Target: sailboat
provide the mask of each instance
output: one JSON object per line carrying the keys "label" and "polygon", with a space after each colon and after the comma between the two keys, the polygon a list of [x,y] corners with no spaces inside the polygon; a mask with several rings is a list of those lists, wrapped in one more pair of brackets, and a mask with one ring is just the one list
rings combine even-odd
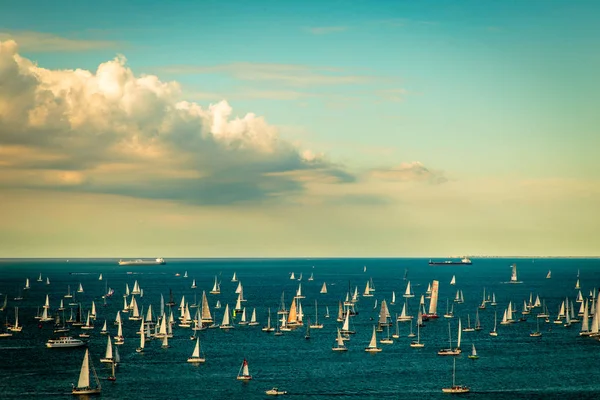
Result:
{"label": "sailboat", "polygon": [[311,271],[311,274],[309,278],[308,277],[308,281],[313,281],[314,279],[313,273]]}
{"label": "sailboat", "polygon": [[371,292],[370,283],[368,280],[365,287],[365,290],[363,294],[363,297],[371,297],[374,295]]}
{"label": "sailboat", "polygon": [[411,290],[411,288],[410,281],[408,281],[405,292],[403,296],[403,297],[407,298],[411,298],[415,296],[414,295]]}
{"label": "sailboat", "polygon": [[327,292],[327,287],[325,282],[324,281],[321,289],[320,292],[322,294],[326,294]]}
{"label": "sailboat", "polygon": [[268,315],[267,324],[264,328],[263,326],[262,331],[264,332],[271,332],[275,329],[271,326],[271,311],[269,307],[268,311]]}
{"label": "sailboat", "polygon": [[467,316],[468,320],[467,327],[463,328],[463,332],[472,332],[476,330],[470,325],[470,315],[468,314]]}
{"label": "sailboat", "polygon": [[329,318],[330,317],[329,310],[328,306],[326,306],[326,312],[324,316],[325,318]]}
{"label": "sailboat", "polygon": [[542,336],[542,334],[539,327],[539,318],[536,318],[537,325],[537,329],[529,334],[530,337],[538,337]]}
{"label": "sailboat", "polygon": [[377,347],[376,327],[373,324],[373,331],[371,340],[369,344],[365,349],[366,352],[380,352],[383,350],[382,349]]}
{"label": "sailboat", "polygon": [[234,272],[232,277],[231,282],[237,282],[238,280],[236,274],[236,272]]}
{"label": "sailboat", "polygon": [[220,287],[217,278],[217,276],[215,276],[215,281],[212,290],[208,293],[213,294],[220,294]]}
{"label": "sailboat", "polygon": [[546,279],[551,279],[551,270],[549,270],[546,276]]}
{"label": "sailboat", "polygon": [[344,341],[341,334],[340,330],[338,327],[337,332],[336,345],[333,347],[332,348],[333,351],[346,351],[348,350],[344,343]]}
{"label": "sailboat", "polygon": [[390,305],[395,305],[396,299],[395,291],[393,291],[392,294]]}
{"label": "sailboat", "polygon": [[187,360],[188,363],[201,363],[205,362],[205,358],[203,353],[201,357],[201,349],[199,339],[197,337],[195,346],[191,358],[190,356]]}
{"label": "sailboat", "polygon": [[100,359],[101,364],[102,363],[111,363],[114,361],[113,354],[113,349],[112,345],[111,338],[110,336],[107,336],[107,343],[106,348],[105,357]]}
{"label": "sailboat", "polygon": [[[89,351],[90,350],[86,349],[84,356],[82,365],[77,386],[73,385],[72,390],[72,395],[93,394],[101,394],[101,386],[95,370],[92,363],[90,363],[89,356]],[[96,386],[94,387],[90,386],[90,366],[95,382]]]}
{"label": "sailboat", "polygon": [[383,344],[393,344],[394,342],[390,336],[390,334],[389,323],[387,326],[387,336],[384,338],[380,339],[380,343]]}
{"label": "sailboat", "polygon": [[6,309],[7,305],[7,296],[6,294],[2,305],[0,308],[0,311],[4,311]]}
{"label": "sailboat", "polygon": [[421,343],[420,340],[420,324],[417,324],[417,340],[410,343],[410,347],[416,348],[420,348],[424,347],[424,343]]}
{"label": "sailboat", "polygon": [[46,279],[46,285],[50,285],[50,281],[48,276]]}
{"label": "sailboat", "polygon": [[142,353],[144,351],[145,345],[145,332],[142,330],[140,334],[140,347],[136,348],[136,352],[138,353]]}
{"label": "sailboat", "polygon": [[40,273],[38,279],[37,280],[38,282],[42,282],[43,281],[42,277],[42,273]]}
{"label": "sailboat", "polygon": [[26,278],[25,288],[24,286],[23,290],[29,290],[30,288],[30,283],[29,278]]}
{"label": "sailboat", "polygon": [[468,355],[468,358],[471,359],[477,359],[480,357],[477,354],[477,352],[474,344],[472,344],[472,349],[471,354]]}
{"label": "sailboat", "polygon": [[498,336],[497,329],[497,312],[495,312],[494,324],[494,328],[493,329],[489,334],[491,336]]}
{"label": "sailboat", "polygon": [[452,385],[451,387],[447,388],[442,388],[442,392],[445,393],[457,394],[468,393],[470,392],[470,388],[466,386],[460,385],[456,385],[455,378],[456,362],[456,358],[454,358],[453,366]]}
{"label": "sailboat", "polygon": [[81,283],[80,282],[79,287],[77,291],[77,293],[83,293],[84,291]]}
{"label": "sailboat", "polygon": [[103,274],[101,273],[100,272],[98,280],[103,280]]}
{"label": "sailboat", "polygon": [[512,270],[511,277],[509,283],[514,284],[518,284],[522,283],[522,281],[518,281],[517,274],[517,270],[516,263],[513,263],[512,266]]}
{"label": "sailboat", "polygon": [[456,284],[456,280],[455,275],[453,275],[450,282],[450,285],[454,285]]}
{"label": "sailboat", "polygon": [[400,337],[399,330],[399,325],[398,316],[396,313],[396,328],[395,332],[392,336],[393,338],[398,339]]}
{"label": "sailboat", "polygon": [[252,378],[252,377],[249,373],[248,363],[246,359],[244,359],[237,376],[237,380],[241,380],[245,381],[253,379]]}
{"label": "sailboat", "polygon": [[313,329],[321,329],[323,328],[323,324],[319,324],[318,321],[318,313],[317,300],[315,300],[315,323],[313,324],[309,324],[310,328]]}
{"label": "sailboat", "polygon": [[224,314],[222,322],[220,326],[220,329],[232,329],[235,327],[234,326],[230,324],[230,323],[229,307],[227,303],[224,312]]}
{"label": "sailboat", "polygon": [[310,325],[311,327],[310,321],[310,317],[307,324],[307,326],[305,335],[305,339],[310,339]]}
{"label": "sailboat", "polygon": [[448,323],[449,335],[449,341],[450,345],[449,348],[439,350],[437,354],[441,356],[452,356],[459,355],[461,352],[460,343],[461,345],[461,332],[462,334],[461,325],[461,320],[459,317],[458,330],[458,335],[457,346],[456,348],[452,348],[451,332],[451,328],[450,323]]}
{"label": "sailboat", "polygon": [[15,307],[15,323],[13,326],[9,327],[9,330],[12,332],[21,332],[22,330],[22,326],[19,325],[18,311],[18,307]]}
{"label": "sailboat", "polygon": [[253,313],[252,311],[251,319],[248,325],[250,326],[254,326],[259,325],[259,324],[256,319],[256,308],[253,308]]}

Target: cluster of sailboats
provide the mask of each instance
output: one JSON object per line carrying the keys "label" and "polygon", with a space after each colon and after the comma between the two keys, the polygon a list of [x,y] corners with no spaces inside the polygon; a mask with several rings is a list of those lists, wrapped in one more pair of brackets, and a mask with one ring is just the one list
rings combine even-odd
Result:
{"label": "cluster of sailboats", "polygon": [[[198,305],[195,290],[193,302],[183,294],[177,308],[171,290],[167,302],[161,293],[159,307],[143,302],[144,292],[136,279],[132,291],[127,283],[123,295],[123,308],[117,311],[112,326],[116,326],[116,335],[110,336],[108,319],[105,319],[99,333],[106,336],[106,351],[100,362],[110,364],[112,372],[108,379],[115,380],[115,368],[120,362],[118,347],[128,340],[123,334],[123,326],[126,321],[139,322],[137,353],[143,353],[149,340],[159,340],[161,348],[168,349],[175,328],[190,329],[193,333],[189,336],[194,344],[187,362],[193,364],[205,363],[207,359],[202,349],[199,331],[216,328],[227,331],[240,327],[261,325],[257,319],[257,308],[247,308],[243,285],[235,272],[230,282],[235,284],[236,301],[234,307],[225,302],[222,318],[218,324],[215,313],[223,307],[218,299],[214,307],[210,306],[207,294],[203,289]],[[401,297],[401,309],[397,303],[396,292],[392,290],[389,304],[386,299],[375,299],[373,309],[378,315],[373,319],[371,338],[363,351],[370,353],[381,353],[385,345],[392,345],[400,336],[399,324],[409,324],[410,348],[425,348],[420,332],[425,322],[439,318],[437,309],[440,284],[439,280],[428,282],[426,291],[421,295],[415,307],[409,304],[415,296],[413,288],[405,273],[406,286]],[[74,300],[74,296],[84,294],[83,285],[79,283],[76,293],[72,293],[69,286],[58,307],[52,308],[50,294],[46,295],[44,304],[39,308],[35,317],[41,323],[55,321],[54,332],[60,337],[47,340],[46,347],[79,347],[85,345],[81,338],[86,339],[94,330],[98,312],[94,299],[88,303],[90,309],[84,309],[83,302]],[[266,323],[260,330],[278,336],[304,327],[306,340],[311,338],[311,330],[325,328],[319,317],[319,302],[314,298],[314,313],[306,320],[303,305],[306,298],[302,286],[302,272],[297,276],[292,272],[289,278],[299,283],[289,304],[285,299],[285,292],[281,294],[280,307],[272,314],[270,307],[266,314]],[[597,291],[591,290],[588,299],[583,296],[578,275],[575,289],[577,294],[574,300],[568,296],[561,303],[553,323],[568,327],[575,323],[581,323],[580,336],[600,338],[600,309],[597,305]],[[347,353],[349,341],[357,333],[352,319],[358,315],[357,304],[375,296],[376,291],[373,279],[368,278],[363,292],[349,286],[344,298],[338,301],[337,325],[331,351]],[[489,306],[497,306],[496,295],[483,289],[482,301],[475,309],[474,325],[471,327],[471,313],[458,318],[456,342],[453,342],[451,320],[455,318],[454,304],[464,304],[463,289],[457,288],[453,301],[446,299],[446,313],[442,316],[448,320],[449,345],[436,353],[441,356],[458,356],[462,355],[461,342],[463,333],[483,330],[479,313]],[[544,300],[530,292],[529,299],[524,299],[519,318],[516,302],[509,301],[498,319],[498,310],[494,309],[494,327],[488,334],[493,337],[498,336],[498,325],[508,325],[524,320],[537,309],[536,329],[529,334],[533,337],[541,337],[540,322],[550,323],[550,314]],[[88,350],[86,350],[78,383],[73,389],[74,394],[100,394],[101,387]],[[5,323],[6,328],[0,337],[7,337],[23,329],[19,321],[19,307],[14,307],[15,323]],[[456,385],[454,359],[452,386],[442,390],[449,393],[467,393],[469,387]],[[245,358],[236,379],[246,381],[253,379],[248,370],[248,363]],[[213,286],[208,295],[221,295],[221,281],[215,275]],[[102,297],[105,306],[115,292],[106,283]],[[523,283],[518,280],[516,264],[513,264],[509,283]],[[480,357],[472,342],[468,358],[474,360]],[[80,327],[79,339],[67,335],[72,327]],[[328,294],[328,285],[323,281],[319,294]],[[389,306],[398,305],[400,312],[392,316]],[[69,318],[65,318],[65,300],[71,306]],[[7,296],[5,294],[0,311],[7,309]],[[456,276],[452,276],[449,286],[458,286]],[[324,319],[330,318],[329,306],[325,305]],[[27,278],[23,290],[31,290],[30,282]],[[192,278],[191,289],[197,289],[197,280]],[[307,281],[315,280],[312,272]],[[44,282],[40,274],[37,282]],[[546,278],[551,279],[550,270]],[[46,286],[51,283],[47,277]]]}

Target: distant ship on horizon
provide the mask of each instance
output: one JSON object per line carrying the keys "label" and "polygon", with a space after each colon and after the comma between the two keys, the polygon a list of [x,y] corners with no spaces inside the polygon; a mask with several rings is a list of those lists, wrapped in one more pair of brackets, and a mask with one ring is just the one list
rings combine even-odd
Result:
{"label": "distant ship on horizon", "polygon": [[430,259],[429,261],[429,265],[472,265],[472,261],[467,257],[463,257],[460,261],[453,260],[435,261]]}
{"label": "distant ship on horizon", "polygon": [[145,260],[141,259],[131,260],[119,260],[118,265],[122,266],[141,265],[162,265],[166,264],[166,261],[162,258],[157,258],[154,260]]}

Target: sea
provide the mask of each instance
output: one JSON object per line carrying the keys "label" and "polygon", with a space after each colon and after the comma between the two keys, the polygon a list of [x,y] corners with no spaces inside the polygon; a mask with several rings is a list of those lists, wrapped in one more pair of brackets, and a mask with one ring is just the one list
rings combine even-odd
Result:
{"label": "sea", "polygon": [[[440,390],[452,384],[454,359],[456,358],[455,383],[472,388],[467,398],[496,399],[593,399],[600,397],[599,340],[579,336],[581,322],[568,327],[553,323],[562,302],[568,297],[579,311],[577,279],[586,300],[600,285],[600,259],[564,258],[472,258],[472,265],[429,266],[428,259],[411,258],[341,259],[167,259],[167,265],[119,266],[114,259],[69,259],[0,260],[0,306],[7,297],[7,306],[0,314],[1,321],[14,324],[16,306],[23,331],[0,339],[0,399],[46,398],[51,399],[71,399],[71,384],[77,383],[85,348],[49,349],[44,344],[53,336],[53,322],[40,323],[36,318],[48,295],[53,316],[69,286],[74,293],[81,284],[85,292],[75,294],[85,316],[94,300],[98,312],[87,347],[102,387],[101,399],[268,399],[265,391],[275,387],[288,393],[284,396],[296,399],[442,399],[451,397]],[[191,329],[174,326],[169,348],[161,349],[161,340],[147,340],[144,353],[137,353],[139,321],[128,321],[128,314],[122,314],[125,343],[119,346],[120,362],[115,371],[116,381],[109,381],[110,367],[99,362],[105,353],[107,338],[99,332],[106,319],[111,336],[118,333],[113,321],[123,306],[123,293],[137,281],[144,294],[135,298],[144,315],[150,303],[157,314],[162,294],[167,303],[170,291],[177,305],[172,309],[177,320],[182,295],[189,304],[199,303],[205,290],[216,323],[221,323],[226,303],[232,309],[236,302],[238,282],[231,282],[234,272],[242,284],[248,318],[255,307],[259,326],[239,326],[240,315],[235,316],[233,330],[209,329],[197,332],[207,362],[195,365],[186,362],[195,347]],[[365,352],[377,320],[382,300],[387,301],[392,317],[400,313],[406,299],[409,312],[416,316],[420,298],[434,279],[439,281],[438,319],[429,319],[419,331],[424,348],[411,348],[409,333],[417,331],[414,323],[399,323],[399,338],[392,344],[379,344],[383,351],[374,354]],[[304,321],[318,319],[324,329],[312,329],[307,340],[305,326],[279,336],[261,331],[266,324],[269,307],[274,324],[283,294],[287,309],[301,284]],[[537,327],[536,308],[523,321],[497,326],[498,337],[490,336],[496,314],[499,322],[510,301],[517,310],[515,318],[520,319],[524,301],[539,296],[550,312],[550,322],[540,319],[541,338],[528,336]],[[339,303],[357,287],[360,297],[351,323],[356,332],[347,343],[348,352],[332,352],[340,322],[336,321]],[[462,332],[462,355],[455,357],[438,356],[438,350],[456,344],[459,317],[464,328],[469,317],[473,327],[478,306],[482,303],[484,287],[487,296],[494,294],[498,305],[479,310],[481,331]],[[235,379],[245,358],[253,379],[245,382]],[[369,280],[376,287],[372,297],[361,296]],[[508,284],[515,263],[520,284]],[[208,294],[216,278],[220,283],[220,295]],[[409,281],[416,297],[405,299],[403,295]],[[454,318],[445,320],[446,304],[453,308]],[[457,290],[463,291],[464,303],[454,302]],[[475,344],[479,358],[474,360],[467,358]],[[115,293],[104,303],[103,296],[110,287]],[[83,331],[73,326],[69,334],[76,337]],[[397,297],[394,305],[389,305],[393,291]],[[22,290],[28,277],[32,288]],[[386,330],[377,333],[378,340],[387,335]],[[325,281],[328,293],[319,293]],[[218,299],[224,307],[214,309]],[[67,319],[71,310],[65,301]],[[453,275],[457,284],[449,285]],[[198,288],[190,287],[194,278]],[[327,307],[331,317],[324,318]]]}

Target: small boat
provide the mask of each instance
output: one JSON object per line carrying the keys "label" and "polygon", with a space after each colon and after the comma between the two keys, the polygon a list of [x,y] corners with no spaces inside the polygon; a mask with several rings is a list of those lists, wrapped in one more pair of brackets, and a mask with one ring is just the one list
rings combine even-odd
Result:
{"label": "small boat", "polygon": [[455,376],[456,358],[454,358],[453,367],[453,371],[452,386],[448,388],[442,388],[442,392],[444,393],[457,394],[469,393],[470,392],[470,388],[466,386],[460,385],[456,385],[455,380]]}
{"label": "small boat", "polygon": [[542,335],[542,334],[539,327],[539,318],[536,318],[537,325],[537,329],[529,334],[530,337],[541,337]]}
{"label": "small boat", "polygon": [[549,270],[546,276],[546,279],[551,279],[551,270]]}
{"label": "small boat", "polygon": [[248,363],[246,359],[244,359],[237,376],[237,380],[247,381],[252,379],[252,377],[249,373]]}
{"label": "small boat", "polygon": [[280,390],[276,387],[266,391],[265,393],[268,395],[275,396],[288,394],[286,393],[288,392]]}
{"label": "small boat", "polygon": [[201,363],[205,362],[205,358],[203,353],[201,357],[201,349],[199,339],[197,337],[195,346],[191,358],[190,356],[187,360],[188,363]]}
{"label": "small boat", "polygon": [[40,272],[38,279],[37,280],[38,282],[42,282],[43,281],[42,276],[42,275]]}
{"label": "small boat", "polygon": [[321,329],[323,328],[323,324],[319,324],[318,321],[318,313],[317,300],[315,300],[315,323],[313,324],[309,324],[310,328],[313,329]]}
{"label": "small boat", "polygon": [[337,330],[336,346],[335,346],[331,349],[334,351],[346,351],[348,350],[344,343],[344,341],[339,328]]}
{"label": "small boat", "polygon": [[422,348],[424,347],[424,343],[421,343],[420,340],[420,326],[421,325],[417,324],[417,340],[410,343],[410,347],[415,348]]}
{"label": "small boat", "polygon": [[236,274],[236,272],[234,272],[232,277],[231,282],[237,282],[238,280]]}
{"label": "small boat", "polygon": [[497,312],[495,312],[494,324],[494,328],[493,329],[489,334],[491,336],[498,336],[497,329]]}
{"label": "small boat", "polygon": [[[101,386],[95,370],[93,366],[89,359],[89,351],[90,350],[86,349],[83,360],[78,382],[77,386],[73,385],[72,390],[72,395],[80,395],[101,394]],[[95,382],[95,387],[90,386],[90,368],[92,372]]]}
{"label": "small boat", "polygon": [[524,282],[518,280],[517,275],[517,270],[516,263],[513,263],[512,266],[512,270],[511,277],[509,283],[514,284],[520,284]]}
{"label": "small boat", "polygon": [[271,332],[275,330],[271,325],[271,312],[269,307],[268,311],[268,315],[267,324],[264,328],[263,326],[262,331],[264,332]]}
{"label": "small boat", "polygon": [[455,275],[453,275],[450,282],[450,285],[454,285],[456,284],[456,280]]}
{"label": "small boat", "polygon": [[215,276],[215,281],[212,290],[208,293],[213,294],[220,294],[220,286],[217,279],[217,276]]}
{"label": "small boat", "polygon": [[476,348],[475,347],[473,343],[472,345],[472,352],[468,356],[469,359],[477,359],[480,357],[477,354]]}
{"label": "small boat", "polygon": [[311,274],[309,278],[308,277],[308,281],[313,281],[314,279],[313,273],[311,271]]}
{"label": "small boat", "polygon": [[326,294],[327,292],[327,287],[325,282],[324,282],[320,291],[321,294]]}
{"label": "small boat", "polygon": [[382,349],[377,347],[376,326],[375,328],[375,324],[373,327],[373,331],[371,340],[369,344],[365,349],[366,352],[380,352],[383,350]]}

